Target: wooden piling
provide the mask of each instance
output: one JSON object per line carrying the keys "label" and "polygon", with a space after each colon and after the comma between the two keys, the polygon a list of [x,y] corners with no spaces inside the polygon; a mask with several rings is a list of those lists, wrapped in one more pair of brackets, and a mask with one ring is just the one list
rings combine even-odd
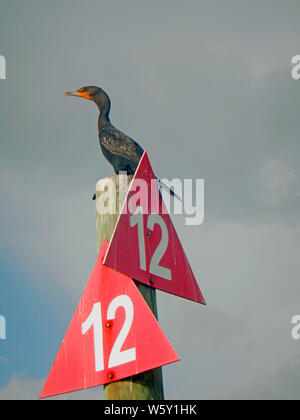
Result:
{"label": "wooden piling", "polygon": [[[96,208],[99,208],[99,204],[106,204],[107,201],[111,209],[115,209],[114,214],[107,213],[102,214],[96,211],[97,246],[99,252],[104,239],[110,241],[116,225],[123,202],[119,205],[119,197],[125,198],[125,189],[132,179],[132,176],[116,175],[115,176],[98,181],[96,188]],[[157,368],[119,381],[113,382],[104,386],[104,396],[105,400],[164,400],[162,368]],[[142,283],[134,282],[150,308],[156,317],[158,316],[157,309],[156,290]],[[112,184],[116,187],[111,188]],[[102,194],[106,195],[101,197]]]}

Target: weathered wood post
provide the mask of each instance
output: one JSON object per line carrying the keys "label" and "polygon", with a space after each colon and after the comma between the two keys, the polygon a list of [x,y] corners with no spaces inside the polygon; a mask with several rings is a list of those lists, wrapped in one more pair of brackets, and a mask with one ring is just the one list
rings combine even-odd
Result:
{"label": "weathered wood post", "polygon": [[[127,185],[131,182],[133,176],[118,175],[98,181],[96,188],[96,209],[97,248],[99,253],[104,238],[110,241],[126,194]],[[162,367],[151,370],[104,386],[104,396],[105,400],[163,400],[164,398]],[[156,290],[139,282],[135,283],[151,310],[157,318],[157,309]],[[102,214],[99,211],[99,199],[102,204],[108,204],[108,207],[115,210],[114,214],[108,213]],[[111,189],[108,186],[113,184],[116,187]]]}

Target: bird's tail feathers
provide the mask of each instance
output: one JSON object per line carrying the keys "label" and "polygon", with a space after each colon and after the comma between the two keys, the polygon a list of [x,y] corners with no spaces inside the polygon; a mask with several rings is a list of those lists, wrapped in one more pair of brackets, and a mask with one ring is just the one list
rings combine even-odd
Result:
{"label": "bird's tail feathers", "polygon": [[175,192],[173,188],[170,188],[159,179],[158,180],[159,187],[162,191],[164,189],[166,191],[172,196],[175,197],[181,201],[182,201],[182,199],[179,195],[178,196]]}

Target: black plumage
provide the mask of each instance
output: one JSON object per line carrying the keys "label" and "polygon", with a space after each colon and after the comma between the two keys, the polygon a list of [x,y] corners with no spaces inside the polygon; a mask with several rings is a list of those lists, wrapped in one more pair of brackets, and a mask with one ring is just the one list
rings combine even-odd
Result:
{"label": "black plumage", "polygon": [[144,151],[140,145],[110,124],[99,128],[99,140],[102,151],[105,157],[112,165],[116,174],[117,174],[121,171],[127,171],[127,174],[132,175],[134,174]]}
{"label": "black plumage", "polygon": [[[72,96],[84,98],[93,101],[97,106],[99,110],[98,129],[99,140],[101,149],[105,157],[113,167],[116,174],[123,172],[127,172],[128,175],[134,175],[140,160],[144,152],[143,148],[135,141],[123,133],[112,125],[109,117],[111,105],[109,97],[104,90],[95,86],[87,86],[76,91],[70,92],[66,92],[64,96]],[[173,189],[169,188],[158,179],[160,188],[164,188],[173,196],[180,198],[174,193]]]}
{"label": "black plumage", "polygon": [[94,86],[89,86],[80,89],[74,92],[66,92],[65,96],[76,96],[91,100],[97,105],[100,113],[98,121],[98,133],[100,146],[104,156],[113,167],[116,174],[126,171],[128,175],[133,175],[135,172],[144,151],[142,147],[135,141],[113,126],[110,121],[109,115],[111,106],[109,97],[102,89]]}

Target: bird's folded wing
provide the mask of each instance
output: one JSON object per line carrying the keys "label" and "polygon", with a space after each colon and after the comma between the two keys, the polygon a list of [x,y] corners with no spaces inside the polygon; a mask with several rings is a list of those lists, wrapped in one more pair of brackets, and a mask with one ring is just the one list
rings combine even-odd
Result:
{"label": "bird's folded wing", "polygon": [[99,138],[101,145],[105,147],[108,151],[114,155],[116,155],[134,162],[138,163],[142,156],[144,151],[135,141],[127,136],[123,133],[111,126],[102,128],[99,133]]}

